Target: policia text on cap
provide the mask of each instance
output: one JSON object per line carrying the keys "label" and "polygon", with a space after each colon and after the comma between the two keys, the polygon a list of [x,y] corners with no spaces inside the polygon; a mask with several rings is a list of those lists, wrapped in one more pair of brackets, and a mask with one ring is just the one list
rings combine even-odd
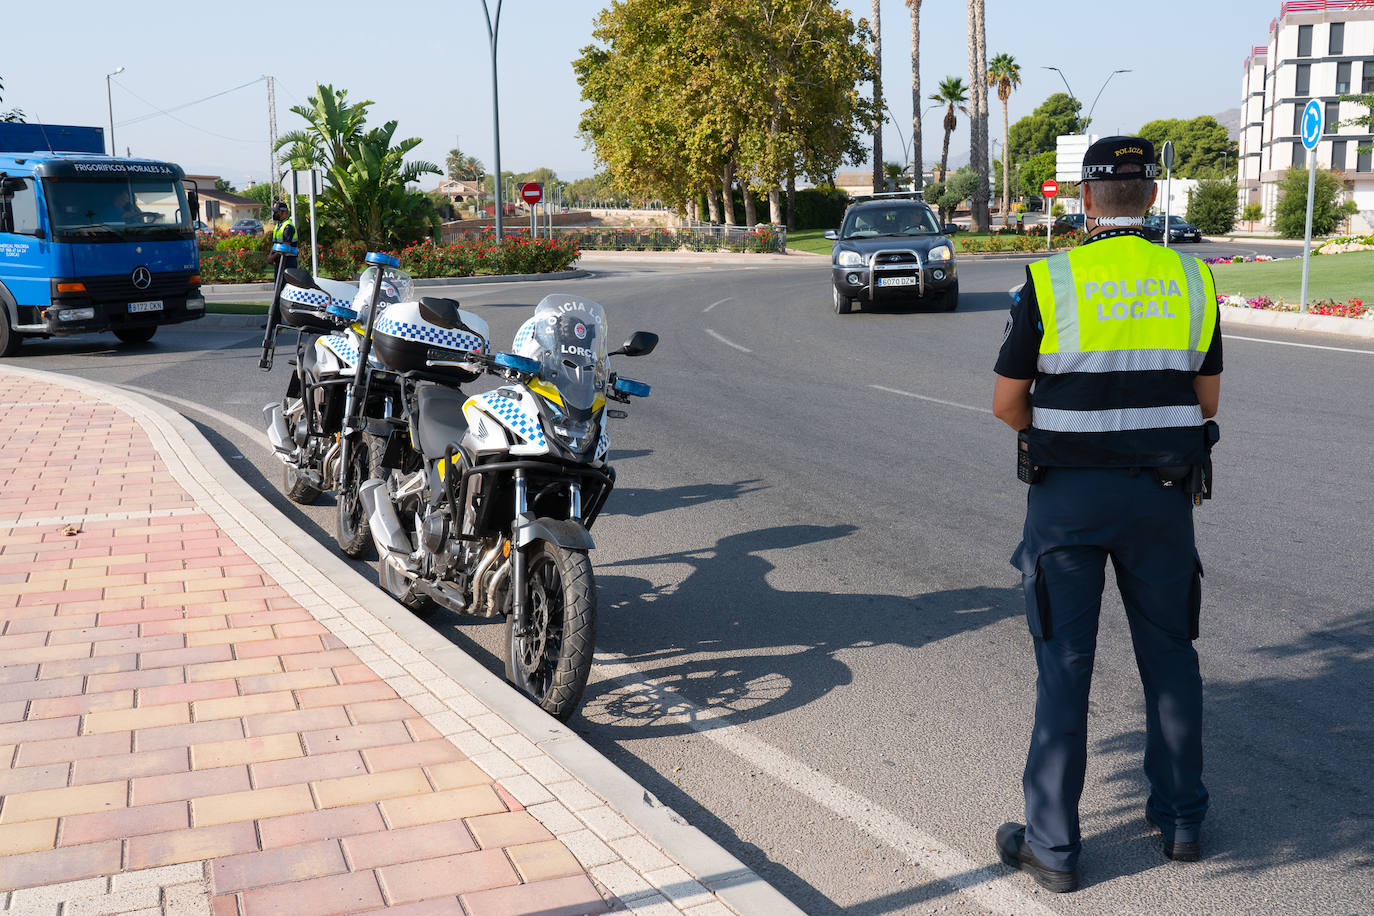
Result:
{"label": "policia text on cap", "polygon": [[1164,855],[1183,862],[1200,856],[1199,833],[1209,801],[1202,779],[1202,685],[1193,640],[1197,638],[1202,569],[1195,547],[1192,510],[1211,490],[1210,446],[1216,439],[1215,415],[1219,398],[1222,349],[1213,279],[1205,263],[1150,243],[1138,228],[1156,196],[1154,146],[1140,137],[1109,137],[1092,144],[1084,158],[1081,195],[1090,238],[1078,248],[1029,265],[1025,285],[1011,314],[995,369],[994,414],[1018,432],[1018,473],[1030,486],[1023,538],[1011,561],[1020,570],[1038,672],[1034,728],[1023,777],[1026,824],[1005,823],[995,838],[1001,859],[1055,892],[1075,890],[1081,842],[1078,809],[1085,774],[1089,694],[1106,561],[1111,558],[1123,600],[1146,698],[1145,771],[1151,788],[1142,813],[1162,833]]}

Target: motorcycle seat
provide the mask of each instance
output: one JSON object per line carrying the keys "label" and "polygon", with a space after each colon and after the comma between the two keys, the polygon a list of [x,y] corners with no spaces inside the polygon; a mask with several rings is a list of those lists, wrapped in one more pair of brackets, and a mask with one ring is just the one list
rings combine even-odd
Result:
{"label": "motorcycle seat", "polygon": [[419,442],[422,454],[429,460],[442,459],[450,445],[457,447],[466,433],[468,426],[462,411],[467,396],[460,391],[433,383],[419,383],[416,388]]}

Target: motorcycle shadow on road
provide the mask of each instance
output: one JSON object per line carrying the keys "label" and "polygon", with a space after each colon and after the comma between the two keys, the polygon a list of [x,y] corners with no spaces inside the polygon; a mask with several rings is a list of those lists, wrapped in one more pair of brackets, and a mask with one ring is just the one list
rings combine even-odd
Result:
{"label": "motorcycle shadow on road", "polygon": [[[725,536],[710,548],[659,555],[603,565],[598,571],[599,617],[597,666],[582,703],[582,713],[601,735],[617,740],[669,736],[747,723],[801,707],[854,680],[850,667],[837,656],[844,651],[890,645],[918,648],[1022,613],[1021,588],[974,587],[915,595],[776,590],[767,580],[775,568],[762,554],[844,538],[858,529],[854,526],[788,525]],[[616,566],[687,566],[691,572],[674,586],[614,573]],[[891,688],[899,695],[904,687],[895,682]]]}
{"label": "motorcycle shadow on road", "polygon": [[[1272,893],[1291,896],[1294,880],[1304,887],[1288,903],[1298,911],[1356,893],[1369,900],[1374,883],[1374,799],[1368,768],[1374,757],[1374,721],[1367,712],[1374,678],[1374,611],[1372,607],[1327,629],[1310,632],[1297,643],[1252,649],[1267,673],[1249,680],[1206,681],[1204,693],[1205,780],[1212,800],[1203,830],[1204,862],[1216,878],[1240,878],[1246,882],[1273,880]],[[1140,768],[1145,742],[1143,729],[1099,741],[1097,753],[1114,756],[1125,764],[1106,778],[1121,799],[1112,819],[1126,818],[1130,826],[1085,837],[1085,847],[1121,848],[1101,861],[1122,863],[1124,874],[1161,865],[1158,837],[1142,839],[1148,831],[1140,816],[1149,790]],[[1199,648],[1206,669],[1206,632]],[[1279,868],[1283,876],[1263,877]]]}

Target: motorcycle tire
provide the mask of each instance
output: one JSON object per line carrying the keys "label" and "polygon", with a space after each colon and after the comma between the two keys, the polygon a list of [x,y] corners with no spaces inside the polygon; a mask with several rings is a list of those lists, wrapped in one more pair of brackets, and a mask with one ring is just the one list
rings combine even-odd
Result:
{"label": "motorcycle tire", "polygon": [[570,718],[577,708],[588,679],[593,658],[596,614],[596,592],[591,563],[586,552],[566,549],[541,539],[529,545],[525,600],[529,609],[530,633],[518,637],[513,613],[506,616],[506,679],[537,702],[542,709],[562,722]]}
{"label": "motorcycle tire", "polygon": [[304,505],[312,505],[322,493],[322,490],[312,485],[304,478],[299,469],[290,465],[283,465],[283,489],[288,499],[296,503]]}
{"label": "motorcycle tire", "polygon": [[362,482],[375,475],[373,470],[380,467],[380,449],[374,437],[362,433],[356,448],[351,449],[352,473],[352,486],[346,489],[340,487],[336,492],[336,540],[341,551],[354,560],[367,557],[373,545],[366,513],[358,494],[358,489]]}

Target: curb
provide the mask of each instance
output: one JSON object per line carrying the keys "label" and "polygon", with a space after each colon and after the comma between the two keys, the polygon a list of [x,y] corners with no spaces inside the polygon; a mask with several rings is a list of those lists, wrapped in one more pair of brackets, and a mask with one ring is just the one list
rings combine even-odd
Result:
{"label": "curb", "polygon": [[1247,308],[1236,306],[1220,305],[1221,313],[1224,320],[1224,326],[1242,325],[1329,334],[1374,341],[1374,320],[1360,319]]}
{"label": "curb", "polygon": [[[578,279],[592,275],[588,271],[577,268],[564,271],[548,273],[440,278],[428,278],[412,279],[412,286],[436,286],[463,285],[506,282],[534,282],[563,279]],[[202,293],[221,295],[251,292],[273,292],[274,283],[220,284],[202,285]]]}
{"label": "curb", "polygon": [[[157,445],[158,439],[177,437],[186,451],[175,456],[192,472],[201,471],[244,510],[400,639],[454,680],[611,806],[711,892],[740,914],[804,916],[802,911],[738,859],[658,799],[569,728],[551,718],[504,681],[408,611],[288,520],[235,472],[187,417],[144,395],[81,378],[37,370],[5,366],[9,372],[83,391],[129,413]],[[148,429],[147,414],[161,420],[166,429]],[[192,495],[202,486],[192,481]],[[163,457],[171,470],[174,463]]]}

